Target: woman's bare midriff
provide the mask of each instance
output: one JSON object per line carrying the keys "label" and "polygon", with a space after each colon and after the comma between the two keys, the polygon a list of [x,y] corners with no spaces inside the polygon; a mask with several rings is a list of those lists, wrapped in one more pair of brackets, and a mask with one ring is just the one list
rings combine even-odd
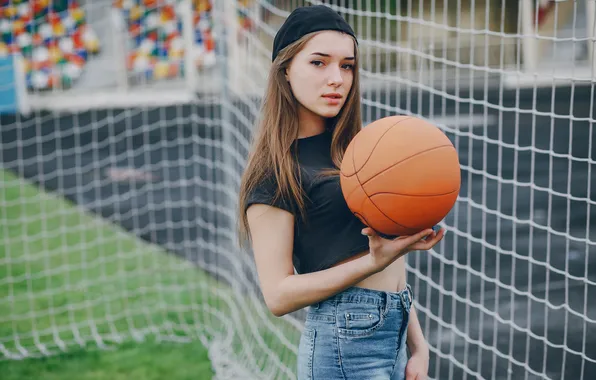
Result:
{"label": "woman's bare midriff", "polygon": [[[403,276],[404,272],[404,267],[405,263],[403,257],[396,260],[382,271],[374,274],[356,284],[355,286],[370,289],[384,291],[397,292],[403,290],[406,286],[406,280]],[[337,263],[333,267],[346,263],[368,254],[368,250]]]}

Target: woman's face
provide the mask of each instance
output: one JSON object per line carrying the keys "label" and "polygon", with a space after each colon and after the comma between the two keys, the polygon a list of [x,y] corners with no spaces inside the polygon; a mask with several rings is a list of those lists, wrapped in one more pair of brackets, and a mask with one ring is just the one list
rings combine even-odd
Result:
{"label": "woman's face", "polygon": [[290,84],[293,93],[302,107],[301,112],[305,111],[326,118],[335,117],[340,111],[344,104],[352,85],[354,72],[355,55],[353,39],[348,35],[333,31],[324,31],[315,36],[307,42],[303,49],[294,57],[286,73],[286,77]]}

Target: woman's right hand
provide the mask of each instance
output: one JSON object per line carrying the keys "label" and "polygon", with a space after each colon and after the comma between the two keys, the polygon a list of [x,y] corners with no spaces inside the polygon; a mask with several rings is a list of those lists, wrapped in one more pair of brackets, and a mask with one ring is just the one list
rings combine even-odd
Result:
{"label": "woman's right hand", "polygon": [[370,227],[367,227],[362,230],[362,234],[367,235],[369,239],[369,249],[373,267],[376,271],[381,271],[396,260],[412,251],[421,250],[429,250],[441,240],[445,234],[445,230],[441,228],[437,233],[432,229],[426,229],[416,234],[407,236],[401,236],[394,239],[386,239],[380,236]]}

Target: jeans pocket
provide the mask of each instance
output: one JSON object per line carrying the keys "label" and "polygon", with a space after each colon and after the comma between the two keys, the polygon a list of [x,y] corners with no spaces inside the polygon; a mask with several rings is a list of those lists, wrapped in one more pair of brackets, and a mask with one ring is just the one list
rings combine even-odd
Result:
{"label": "jeans pocket", "polygon": [[297,380],[311,380],[313,377],[313,362],[314,350],[316,331],[313,327],[305,326],[301,336],[298,349],[297,366]]}
{"label": "jeans pocket", "polygon": [[[397,325],[399,321],[397,313],[393,310],[387,312],[380,306],[362,305],[366,311],[359,310],[361,306],[353,306],[341,314],[344,317],[338,328],[338,350],[340,358],[340,367],[346,379],[365,379],[380,378],[387,379],[394,368],[397,353],[398,335]],[[359,318],[353,320],[352,315]]]}
{"label": "jeans pocket", "polygon": [[337,314],[338,332],[340,336],[349,337],[364,337],[372,335],[375,330],[382,326],[384,319],[383,311],[380,306],[352,304],[341,304],[337,306]]}

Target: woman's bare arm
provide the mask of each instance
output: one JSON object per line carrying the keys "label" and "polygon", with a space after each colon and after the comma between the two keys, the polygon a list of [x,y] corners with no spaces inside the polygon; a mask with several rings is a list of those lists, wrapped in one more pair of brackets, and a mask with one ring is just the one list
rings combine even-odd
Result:
{"label": "woman's bare arm", "polygon": [[414,305],[411,305],[410,316],[408,326],[407,344],[409,349],[412,353],[420,353],[429,356],[429,348],[421,327]]}
{"label": "woman's bare arm", "polygon": [[381,238],[370,228],[364,228],[362,232],[369,236],[369,253],[358,258],[328,269],[307,274],[294,274],[292,257],[293,249],[294,216],[286,211],[267,205],[258,204],[249,206],[247,214],[252,243],[259,279],[266,304],[274,315],[280,316],[297,310],[330,297],[358,283],[373,274],[381,271],[397,259],[414,250],[429,250],[443,237],[444,232],[434,233],[432,229],[427,229],[413,235],[400,237],[392,240]]}
{"label": "woman's bare arm", "polygon": [[259,280],[265,301],[271,312],[276,316],[281,316],[325,299],[352,286],[378,271],[366,255],[339,266],[308,274],[294,274],[292,258],[293,244],[294,216],[283,210],[266,205],[257,204],[249,207],[247,213],[250,229],[253,251],[257,268]]}
{"label": "woman's bare arm", "polygon": [[[418,318],[414,304],[413,302],[410,310],[410,314],[408,326],[408,331],[407,344],[409,349],[411,353],[420,353],[429,356],[429,349]],[[406,269],[404,264],[402,277],[407,280],[407,274]]]}

